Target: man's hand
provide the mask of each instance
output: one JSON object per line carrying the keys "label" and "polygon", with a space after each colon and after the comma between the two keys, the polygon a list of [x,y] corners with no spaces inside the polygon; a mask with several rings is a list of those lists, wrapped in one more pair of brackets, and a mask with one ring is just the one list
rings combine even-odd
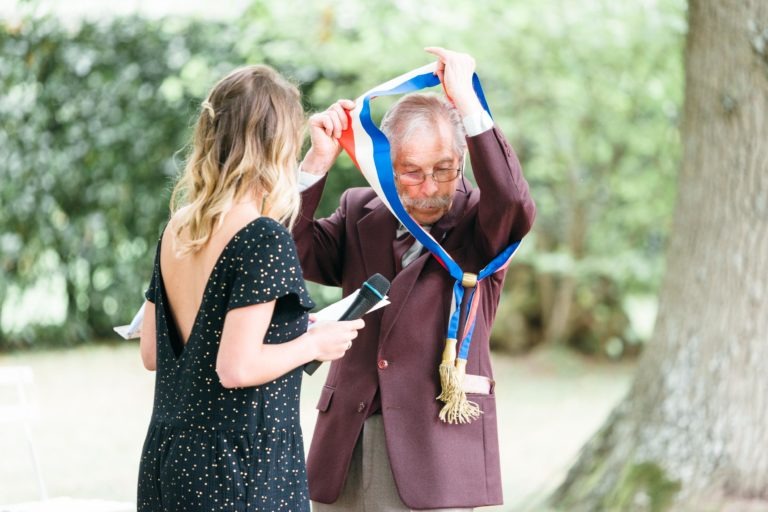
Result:
{"label": "man's hand", "polygon": [[310,174],[323,175],[327,173],[342,150],[339,139],[343,130],[347,129],[348,123],[347,111],[354,109],[355,105],[354,101],[346,99],[340,99],[324,111],[313,115],[309,119],[309,127],[311,146],[301,164],[301,170]]}
{"label": "man's hand", "polygon": [[426,51],[438,57],[438,61],[436,73],[443,85],[447,94],[461,115],[465,117],[483,110],[482,106],[473,88],[472,79],[475,69],[475,59],[468,54],[456,52],[439,47],[426,47]]}

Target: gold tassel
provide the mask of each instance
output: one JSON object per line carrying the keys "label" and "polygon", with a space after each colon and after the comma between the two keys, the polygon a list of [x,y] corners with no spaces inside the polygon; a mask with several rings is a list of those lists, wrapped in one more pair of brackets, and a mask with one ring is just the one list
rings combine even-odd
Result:
{"label": "gold tassel", "polygon": [[[438,399],[442,400],[445,404],[439,414],[441,421],[451,424],[468,423],[478,418],[482,412],[477,404],[468,400],[466,394],[462,388],[463,378],[466,372],[466,360],[460,359],[456,360],[455,364],[446,365],[446,353],[444,351],[443,361],[440,366],[441,383],[443,388],[442,392]],[[448,342],[446,345],[446,351],[448,347]],[[451,346],[453,349],[454,345],[452,342]]]}
{"label": "gold tassel", "polygon": [[[467,359],[457,359],[456,345],[458,340],[447,338],[439,369],[441,385],[441,394],[436,398],[445,403],[439,414],[440,420],[449,424],[468,423],[478,418],[482,412],[477,404],[469,401],[462,387],[463,379],[466,372]],[[478,283],[478,275],[466,272],[462,275],[461,285],[467,289],[475,288]]]}
{"label": "gold tassel", "polygon": [[439,366],[439,371],[441,386],[441,394],[436,398],[446,403],[454,393],[457,385],[457,378],[455,365],[456,351],[456,339],[447,338],[446,340],[441,363]]}

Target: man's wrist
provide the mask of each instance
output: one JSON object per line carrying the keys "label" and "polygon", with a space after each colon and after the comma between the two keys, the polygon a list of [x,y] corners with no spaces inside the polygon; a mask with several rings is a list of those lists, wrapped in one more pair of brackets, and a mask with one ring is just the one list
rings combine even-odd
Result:
{"label": "man's wrist", "polygon": [[325,161],[326,159],[316,157],[312,147],[305,156],[299,167],[301,171],[318,176],[323,176],[328,172],[333,163]]}
{"label": "man's wrist", "polygon": [[311,187],[321,180],[326,174],[317,174],[305,172],[300,165],[298,176],[298,184],[299,192],[302,192],[307,189]]}
{"label": "man's wrist", "polygon": [[462,118],[478,114],[484,110],[478,98],[474,93],[473,89],[470,96],[459,98],[453,98],[456,107]]}
{"label": "man's wrist", "polygon": [[493,120],[486,111],[481,109],[480,111],[464,117],[461,119],[467,136],[472,137],[479,135],[493,128],[494,124]]}
{"label": "man's wrist", "polygon": [[300,172],[320,177],[324,176],[328,172],[328,168],[310,163],[302,162],[299,167]]}

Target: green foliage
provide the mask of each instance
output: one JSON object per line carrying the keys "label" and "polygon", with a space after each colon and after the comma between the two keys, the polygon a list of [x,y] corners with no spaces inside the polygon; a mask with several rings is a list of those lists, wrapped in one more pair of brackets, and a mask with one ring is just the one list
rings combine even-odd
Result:
{"label": "green foliage", "polygon": [[64,275],[67,306],[67,325],[56,332],[50,329],[17,334],[13,338],[18,343],[34,339],[63,344],[111,334],[111,326],[124,322],[141,302],[141,292],[148,279],[154,245],[167,212],[168,188],[179,166],[177,151],[185,145],[188,127],[201,93],[212,79],[229,68],[227,42],[211,24],[167,24],[134,18],[118,19],[106,25],[87,23],[70,33],[52,18],[28,19],[19,27],[4,27],[0,34],[0,85],[0,117],[3,121],[0,150],[5,157],[0,170],[0,234],[4,292],[12,285],[24,289],[49,272]]}
{"label": "green foliage", "polygon": [[[500,82],[506,79],[512,92],[491,104],[508,108],[496,119],[511,126],[507,132],[519,152],[538,207],[535,229],[529,240],[536,248],[521,255],[535,267],[542,298],[541,338],[547,342],[565,342],[589,353],[618,353],[633,352],[637,342],[622,325],[622,295],[630,293],[655,293],[662,269],[663,249],[674,198],[674,182],[679,156],[677,124],[682,97],[682,34],[684,27],[682,2],[658,2],[643,10],[635,3],[582,2],[578,3],[540,2],[532,6],[495,12],[514,36],[500,41],[513,64],[492,77]],[[570,285],[570,311],[558,311],[557,294]],[[569,316],[563,331],[546,332],[557,313]],[[613,283],[614,293],[604,294],[606,280]]]}
{"label": "green foliage", "polygon": [[[679,153],[676,125],[682,96],[681,35],[685,28],[683,0],[620,3],[595,0],[574,3],[552,0],[531,3],[502,0],[394,2],[343,0],[313,2],[256,0],[236,22],[222,23],[168,19],[153,21],[133,17],[67,29],[51,18],[27,19],[19,26],[0,27],[0,152],[5,158],[0,167],[0,297],[6,298],[10,289],[28,289],[43,275],[63,275],[68,310],[66,329],[0,335],[0,347],[30,342],[66,343],[109,334],[112,325],[125,322],[140,302],[157,236],[165,220],[170,184],[183,162],[189,128],[203,96],[216,79],[246,61],[268,63],[301,84],[308,112],[317,111],[341,97],[353,98],[382,81],[432,60],[421,48],[434,44],[473,53],[494,117],[517,150],[538,207],[536,226],[518,257],[519,271],[512,270],[495,337],[497,347],[530,346],[545,339],[554,308],[548,289],[559,290],[573,282],[568,327],[557,339],[599,354],[618,339],[624,348],[632,342],[622,299],[629,293],[653,294],[658,286]],[[365,183],[345,155],[334,169],[319,213],[328,214],[335,208],[342,190]],[[335,292],[316,290],[321,303]],[[525,294],[514,288],[514,282],[525,282]]]}
{"label": "green foliage", "polygon": [[[662,271],[663,250],[674,197],[679,148],[677,125],[682,96],[682,35],[685,29],[683,0],[664,0],[643,4],[599,1],[568,3],[556,0],[531,3],[484,0],[470,4],[432,0],[397,4],[343,0],[332,2],[255,2],[243,21],[243,31],[252,35],[242,42],[249,59],[279,62],[304,83],[308,103],[321,108],[340,97],[355,97],[374,85],[431,60],[421,48],[434,44],[473,53],[494,117],[516,147],[538,206],[536,226],[518,259],[548,280],[555,291],[574,279],[567,327],[550,341],[545,332],[554,308],[534,281],[530,295],[501,309],[494,334],[495,346],[512,350],[544,341],[566,342],[588,353],[606,353],[614,356],[636,352],[637,342],[621,297],[630,293],[654,294]],[[342,157],[330,180],[320,213],[331,212],[343,190],[361,182],[348,159]]]}

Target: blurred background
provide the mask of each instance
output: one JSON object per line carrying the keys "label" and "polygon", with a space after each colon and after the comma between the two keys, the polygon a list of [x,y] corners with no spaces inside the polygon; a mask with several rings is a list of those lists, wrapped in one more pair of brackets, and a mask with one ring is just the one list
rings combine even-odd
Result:
{"label": "blurred background", "polygon": [[[434,44],[473,54],[494,119],[517,150],[538,208],[536,224],[510,268],[493,334],[507,504],[497,510],[524,510],[558,484],[581,446],[627,389],[637,357],[652,334],[675,195],[681,148],[678,131],[683,99],[683,46],[686,29],[685,0],[580,1],[456,0],[389,1],[323,0],[115,1],[0,1],[0,365],[28,365],[35,371],[31,400],[39,406],[39,417],[31,429],[50,494],[132,502],[139,454],[151,408],[153,376],[141,369],[136,344],[119,340],[111,327],[128,323],[143,299],[157,238],[167,218],[170,187],[183,165],[190,129],[204,95],[219,77],[245,63],[268,63],[300,85],[307,112],[321,110],[340,97],[354,98],[374,85],[433,60],[422,48]],[[36,500],[35,479],[22,433],[0,422],[0,504]],[[331,213],[343,189],[364,184],[349,158],[340,157],[320,212]],[[305,381],[305,434],[311,436],[315,394],[323,375]],[[320,305],[338,298],[338,290],[312,287]]]}

